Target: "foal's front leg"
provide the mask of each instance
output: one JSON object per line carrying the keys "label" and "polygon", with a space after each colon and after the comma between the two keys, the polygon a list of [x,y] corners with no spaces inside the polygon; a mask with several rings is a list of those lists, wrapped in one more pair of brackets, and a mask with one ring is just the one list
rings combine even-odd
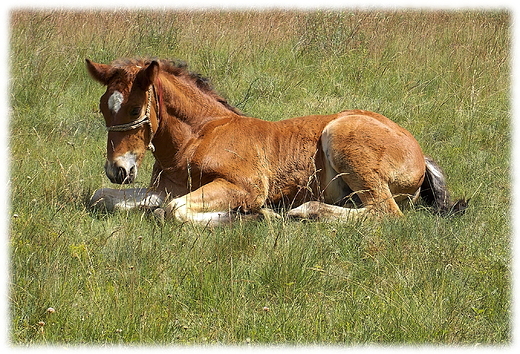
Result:
{"label": "foal's front leg", "polygon": [[163,209],[166,219],[173,219],[184,222],[189,221],[193,222],[213,225],[230,222],[236,219],[236,215],[233,211],[243,206],[253,207],[250,202],[252,197],[248,192],[234,184],[222,179],[217,179],[196,190],[183,196],[174,199]]}
{"label": "foal's front leg", "polygon": [[90,207],[104,209],[108,211],[123,210],[128,210],[136,208],[147,208],[152,209],[160,207],[164,201],[164,199],[161,195],[146,188],[120,189],[102,188],[97,190],[92,196],[90,200]]}

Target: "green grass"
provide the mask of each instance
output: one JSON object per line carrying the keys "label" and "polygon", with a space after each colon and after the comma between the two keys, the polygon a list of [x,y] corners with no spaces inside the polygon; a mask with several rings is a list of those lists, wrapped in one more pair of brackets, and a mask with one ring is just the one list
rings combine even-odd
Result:
{"label": "green grass", "polygon": [[[510,83],[511,13],[501,11],[430,12],[426,11],[344,11],[302,12],[152,12],[148,11],[118,12],[15,11],[11,13],[10,64],[10,220],[9,338],[14,345],[51,344],[345,344],[394,344],[502,345],[511,343],[511,205],[510,158],[511,140]],[[87,76],[83,58],[101,62],[132,56],[178,58],[188,62],[191,69],[210,77],[217,90],[249,115],[270,120],[356,108],[379,111],[411,131],[423,147],[445,170],[453,196],[471,197],[470,208],[462,218],[442,219],[419,208],[405,212],[405,217],[356,224],[291,222],[286,220],[241,223],[213,228],[175,223],[159,224],[142,212],[105,214],[88,210],[87,201],[94,189],[112,186],[103,173],[106,132],[97,107],[103,88]],[[136,185],[147,186],[153,159],[148,155]]]}

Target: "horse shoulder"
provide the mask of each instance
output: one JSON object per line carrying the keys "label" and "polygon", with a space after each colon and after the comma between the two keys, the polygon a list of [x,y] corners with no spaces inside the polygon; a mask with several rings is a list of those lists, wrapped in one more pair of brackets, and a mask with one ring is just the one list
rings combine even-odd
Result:
{"label": "horse shoulder", "polygon": [[269,123],[263,121],[242,117],[240,118],[231,118],[221,119],[210,122],[203,127],[198,137],[187,150],[187,158],[193,166],[198,166],[202,173],[224,176],[233,180],[235,175],[248,175],[250,170],[255,168],[258,169],[259,151],[263,151],[269,153],[269,146],[266,142],[271,134]]}

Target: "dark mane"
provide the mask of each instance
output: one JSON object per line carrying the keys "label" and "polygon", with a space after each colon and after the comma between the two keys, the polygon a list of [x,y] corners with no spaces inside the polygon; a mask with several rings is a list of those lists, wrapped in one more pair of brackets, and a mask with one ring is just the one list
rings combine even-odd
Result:
{"label": "dark mane", "polygon": [[244,115],[238,109],[230,105],[227,100],[217,93],[212,86],[209,79],[197,73],[188,70],[188,66],[185,62],[177,60],[158,59],[154,58],[150,59],[142,59],[129,58],[125,59],[121,59],[117,60],[112,63],[113,66],[123,68],[126,66],[140,66],[145,67],[155,60],[155,61],[159,62],[161,70],[177,77],[182,78],[195,84],[196,87],[206,94],[210,96],[223,105],[229,110],[240,115]]}

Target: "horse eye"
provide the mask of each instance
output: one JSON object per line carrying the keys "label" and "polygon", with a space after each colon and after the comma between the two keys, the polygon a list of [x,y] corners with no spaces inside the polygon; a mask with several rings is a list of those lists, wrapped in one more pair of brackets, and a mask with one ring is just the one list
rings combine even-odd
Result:
{"label": "horse eye", "polygon": [[130,111],[130,115],[133,116],[139,116],[141,112],[141,107],[135,107]]}

